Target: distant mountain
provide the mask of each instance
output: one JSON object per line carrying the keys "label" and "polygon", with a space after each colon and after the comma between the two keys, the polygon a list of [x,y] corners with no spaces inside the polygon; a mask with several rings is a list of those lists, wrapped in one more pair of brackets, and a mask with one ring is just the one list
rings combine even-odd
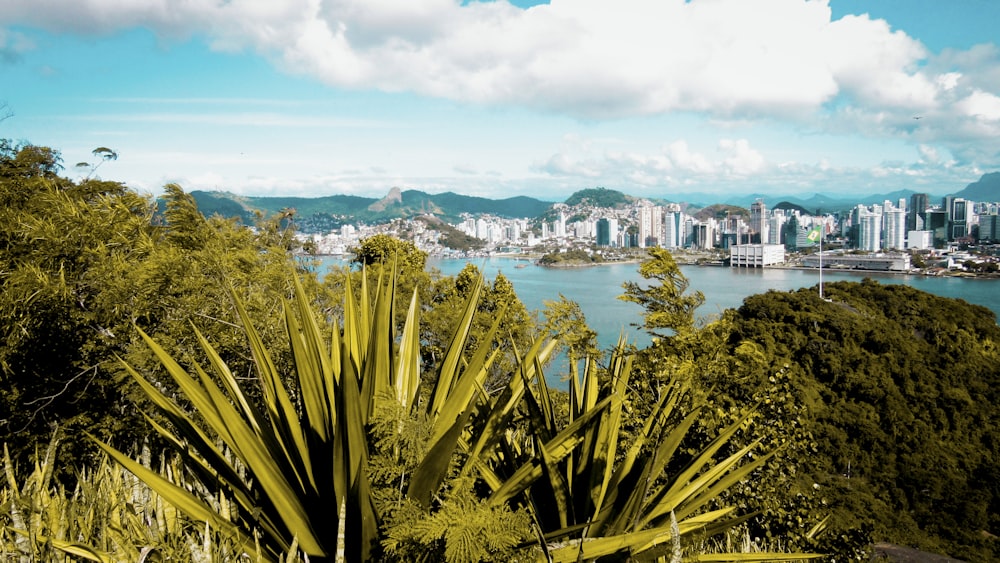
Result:
{"label": "distant mountain", "polygon": [[[463,213],[476,214],[486,213],[508,218],[540,218],[551,221],[554,212],[552,203],[530,197],[520,196],[497,200],[463,195],[452,192],[429,194],[421,191],[392,188],[383,199],[348,195],[335,195],[315,198],[242,196],[226,192],[191,191],[203,214],[237,218],[247,224],[253,223],[257,215],[269,216],[288,208],[295,208],[297,227],[306,232],[330,231],[346,223],[362,222],[381,223],[400,218],[406,219],[423,216],[433,216],[451,223],[457,223]],[[663,198],[643,198],[657,203],[678,202],[683,209],[709,216],[735,212],[736,208],[747,209],[756,200],[761,199],[771,208],[795,209],[808,214],[846,211],[860,204],[869,205],[890,201],[908,200],[916,191],[902,190],[891,193],[841,197],[815,194],[808,197],[767,195],[760,193],[721,198],[717,195],[700,193],[665,194]],[[571,207],[581,205],[608,208],[620,208],[641,200],[617,190],[600,187],[578,190],[564,202]],[[1000,201],[1000,171],[983,175],[981,179],[953,195],[975,201]]]}
{"label": "distant mountain", "polygon": [[900,190],[882,194],[874,194],[862,196],[852,196],[840,198],[821,194],[814,194],[806,198],[799,196],[781,196],[758,194],[742,195],[726,199],[723,203],[743,207],[748,207],[756,200],[761,198],[770,209],[777,206],[771,202],[779,202],[804,209],[807,214],[814,214],[818,211],[824,213],[832,213],[848,210],[860,204],[866,205],[881,204],[887,200],[895,203],[900,199],[909,200],[910,196],[916,192],[909,190]]}
{"label": "distant mountain", "polygon": [[986,173],[976,182],[970,184],[960,191],[954,194],[954,196],[977,202],[991,202],[1000,201],[1000,172]]}
{"label": "distant mountain", "polygon": [[786,211],[793,211],[797,212],[801,215],[809,215],[813,212],[805,208],[800,205],[785,201],[781,201],[772,208],[775,209],[780,209]]}
{"label": "distant mountain", "polygon": [[296,220],[302,229],[309,232],[312,226],[319,230],[335,228],[343,222],[363,221],[377,223],[399,218],[411,218],[424,215],[433,215],[450,222],[457,222],[463,213],[488,213],[511,218],[540,216],[550,207],[551,203],[524,196],[496,200],[453,193],[429,194],[419,191],[394,188],[382,199],[345,195],[339,195],[311,198],[242,196],[226,192],[191,191],[201,212],[207,216],[217,214],[227,217],[235,217],[248,224],[253,222],[255,214],[259,213],[266,217],[285,209],[292,208],[296,210]]}

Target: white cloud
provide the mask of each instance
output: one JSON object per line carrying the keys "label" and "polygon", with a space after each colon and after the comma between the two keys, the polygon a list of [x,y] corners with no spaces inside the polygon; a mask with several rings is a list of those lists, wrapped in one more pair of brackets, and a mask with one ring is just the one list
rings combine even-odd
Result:
{"label": "white cloud", "polygon": [[[217,50],[258,52],[283,70],[309,76],[335,87],[406,92],[476,104],[523,107],[588,120],[692,112],[735,125],[765,119],[790,120],[804,129],[902,139],[918,144],[944,144],[958,161],[1000,163],[1000,148],[992,142],[1000,132],[1000,54],[993,44],[933,53],[916,39],[864,14],[833,20],[828,0],[557,0],[522,10],[504,1],[414,0],[203,0],[130,2],[119,0],[38,0],[0,3],[0,25],[33,26],[95,35],[141,26],[168,38],[205,37]],[[737,140],[719,148],[721,159],[672,145],[656,155],[576,158],[564,150],[536,168],[552,174],[599,178],[611,162],[632,163],[632,177],[644,183],[685,174],[751,176],[769,170],[765,158]],[[263,123],[280,117],[247,114],[218,119]],[[0,32],[0,58],[13,50],[12,32]]]}
{"label": "white cloud", "polygon": [[603,146],[593,142],[580,142],[575,146],[563,147],[563,151],[552,155],[538,170],[551,175],[605,180],[612,185],[633,182],[648,186],[666,186],[690,181],[709,183],[725,178],[752,177],[766,170],[767,164],[763,155],[751,147],[748,140],[721,139],[717,147],[718,157],[714,159],[703,153],[692,149],[686,140],[676,140],[661,148],[659,152],[651,154],[605,150],[599,153]]}
{"label": "white cloud", "polygon": [[808,114],[842,93],[865,103],[911,109],[932,107],[942,84],[919,67],[928,54],[919,42],[868,16],[849,16],[833,22],[826,1],[666,0],[558,0],[524,10],[502,1],[460,3],[453,0],[297,0],[286,2],[238,0],[222,3],[211,0],[124,2],[117,0],[38,0],[0,5],[0,22],[25,23],[56,29],[93,33],[143,25],[167,35],[206,34],[219,49],[249,48],[268,55],[288,70],[314,76],[333,86],[401,91],[487,104],[516,104],[586,117],[644,115],[680,110],[693,110],[719,116]]}
{"label": "white cloud", "polygon": [[734,140],[724,139],[719,142],[719,148],[725,155],[722,162],[723,167],[726,173],[737,176],[748,176],[762,171],[765,166],[765,159],[759,152],[751,148],[749,142],[744,139]]}
{"label": "white cloud", "polygon": [[956,103],[956,108],[965,115],[975,118],[981,121],[990,122],[1000,121],[1000,96],[990,93],[975,89],[968,96]]}

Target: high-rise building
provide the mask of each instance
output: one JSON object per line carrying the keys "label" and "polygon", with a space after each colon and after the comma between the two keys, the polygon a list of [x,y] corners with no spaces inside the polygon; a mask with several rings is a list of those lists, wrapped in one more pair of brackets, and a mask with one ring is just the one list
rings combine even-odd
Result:
{"label": "high-rise building", "polygon": [[886,208],[883,212],[883,240],[882,244],[883,248],[888,249],[903,250],[906,246],[906,214],[905,210],[896,208]]}
{"label": "high-rise building", "polygon": [[876,252],[882,248],[881,242],[882,228],[882,217],[881,206],[875,205],[873,210],[869,210],[863,207],[859,209],[858,218],[858,248],[870,252]]}
{"label": "high-rise building", "polygon": [[596,242],[597,246],[618,246],[618,222],[616,218],[600,218],[596,224]]}
{"label": "high-rise building", "polygon": [[662,235],[662,207],[651,205],[645,205],[639,208],[639,245],[642,247],[652,247],[659,246]]}
{"label": "high-rise building", "polygon": [[772,211],[771,217],[767,221],[767,240],[762,240],[762,243],[771,244],[782,244],[781,237],[784,225],[787,220],[787,218],[783,210],[776,209]]}
{"label": "high-rise building", "polygon": [[929,194],[923,193],[916,193],[911,195],[910,201],[910,205],[907,211],[907,230],[922,230],[924,227],[924,214],[929,206]]}
{"label": "high-rise building", "polygon": [[978,240],[986,242],[995,242],[1000,241],[1000,215],[993,213],[988,215],[980,215],[979,220],[979,231]]}
{"label": "high-rise building", "polygon": [[944,204],[947,221],[947,240],[954,240],[963,238],[969,235],[969,213],[973,203],[963,198],[958,198],[949,195],[944,198]]}
{"label": "high-rise building", "polygon": [[758,243],[762,243],[767,242],[768,236],[767,209],[765,204],[762,199],[758,199],[750,205],[750,220],[751,242]]}

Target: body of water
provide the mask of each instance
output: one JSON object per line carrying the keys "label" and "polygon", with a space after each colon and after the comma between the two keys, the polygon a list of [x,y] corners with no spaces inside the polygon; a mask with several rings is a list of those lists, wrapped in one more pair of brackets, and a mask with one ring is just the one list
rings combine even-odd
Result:
{"label": "body of water", "polygon": [[[500,272],[511,281],[519,297],[529,310],[544,311],[545,301],[558,300],[560,294],[579,304],[591,328],[598,332],[599,345],[603,348],[611,347],[624,329],[630,340],[642,346],[649,342],[649,336],[630,325],[641,321],[641,306],[617,299],[623,292],[622,284],[627,281],[642,282],[637,263],[613,264],[571,269],[555,269],[539,267],[528,261],[514,258],[460,259],[429,258],[427,268],[435,268],[445,275],[455,275],[469,262],[474,263],[491,280]],[[706,301],[696,314],[702,317],[717,315],[726,309],[739,307],[746,297],[771,290],[786,291],[815,286],[820,282],[817,270],[775,269],[741,269],[707,266],[680,266],[690,283],[689,291],[703,291]],[[962,299],[989,308],[1000,318],[1000,280],[869,273],[854,273],[824,270],[823,283],[838,281],[859,281],[867,276],[884,284],[904,284],[939,296]]]}

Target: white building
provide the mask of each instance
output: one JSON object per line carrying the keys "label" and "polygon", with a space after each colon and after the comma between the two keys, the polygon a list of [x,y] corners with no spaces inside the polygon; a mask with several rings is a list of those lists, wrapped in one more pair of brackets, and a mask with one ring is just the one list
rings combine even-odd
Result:
{"label": "white building", "polygon": [[881,230],[882,216],[880,206],[876,206],[876,213],[863,208],[859,210],[858,241],[859,249],[871,252],[875,252],[881,249],[881,240],[882,228]]}
{"label": "white building", "polygon": [[639,210],[639,247],[655,246],[659,246],[662,233],[662,208],[658,206],[648,205],[644,205]]}
{"label": "white building", "polygon": [[906,210],[888,206],[883,210],[883,240],[882,247],[886,249],[897,250],[901,250],[905,248],[906,240]]}
{"label": "white building", "polygon": [[782,244],[775,245],[771,244],[749,244],[745,245],[735,245],[730,247],[730,267],[765,267],[771,265],[784,263],[785,259],[785,246]]}
{"label": "white building", "polygon": [[908,233],[907,241],[909,249],[918,250],[926,250],[933,249],[934,231],[917,230],[913,230]]}

